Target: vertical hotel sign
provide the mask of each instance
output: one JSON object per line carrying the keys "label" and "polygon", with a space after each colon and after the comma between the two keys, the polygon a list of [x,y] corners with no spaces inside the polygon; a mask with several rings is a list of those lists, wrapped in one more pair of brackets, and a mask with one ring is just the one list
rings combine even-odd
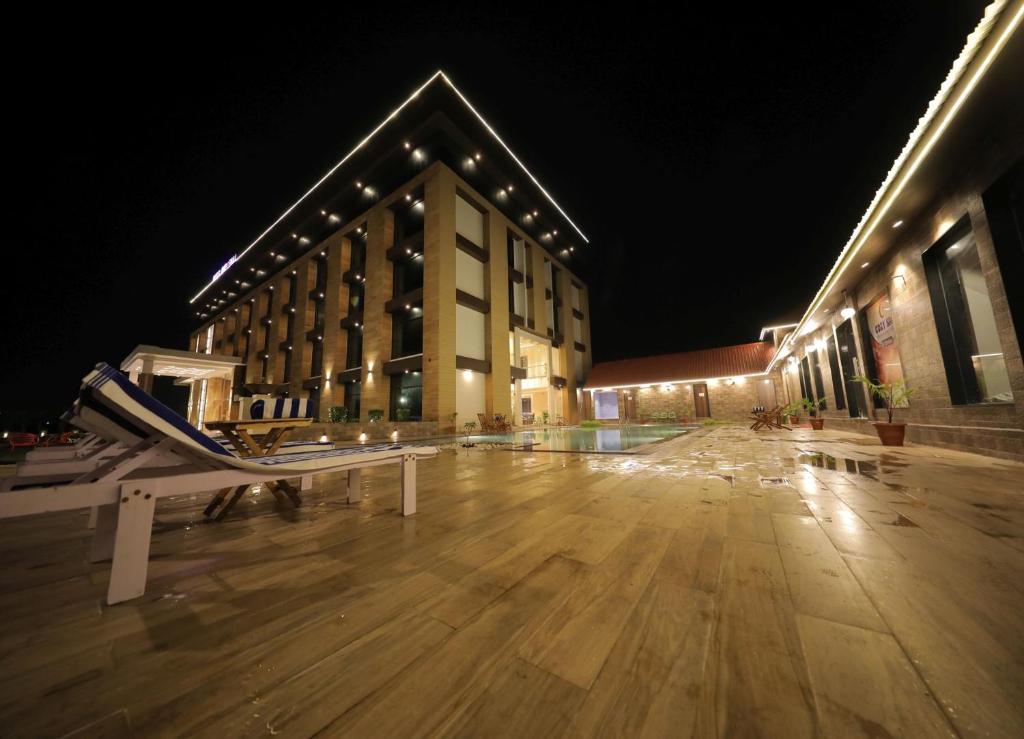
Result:
{"label": "vertical hotel sign", "polygon": [[893,317],[893,312],[888,293],[883,293],[866,307],[866,321],[869,334],[872,354],[877,375],[877,381],[884,384],[894,383],[904,380],[898,340]]}

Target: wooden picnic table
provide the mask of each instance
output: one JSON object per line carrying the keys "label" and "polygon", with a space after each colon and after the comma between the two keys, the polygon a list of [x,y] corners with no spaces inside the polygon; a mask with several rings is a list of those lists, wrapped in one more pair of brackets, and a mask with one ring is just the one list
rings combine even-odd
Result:
{"label": "wooden picnic table", "polygon": [[[295,429],[309,426],[313,421],[307,418],[284,418],[276,419],[213,421],[204,424],[207,429],[221,432],[229,441],[237,454],[242,458],[268,456],[276,453]],[[204,511],[204,515],[208,517],[220,507],[214,520],[221,521],[250,486],[243,485],[236,488],[225,488],[219,491]],[[296,508],[301,505],[301,498],[298,491],[285,479],[265,483],[268,489],[282,504],[287,497]],[[230,493],[231,499],[223,503]]]}

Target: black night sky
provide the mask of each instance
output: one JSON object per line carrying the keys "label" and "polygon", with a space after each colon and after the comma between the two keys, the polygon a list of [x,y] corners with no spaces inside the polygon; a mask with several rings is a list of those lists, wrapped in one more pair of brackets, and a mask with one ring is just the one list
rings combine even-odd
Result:
{"label": "black night sky", "polygon": [[802,313],[983,11],[984,2],[857,2],[836,8],[767,5],[751,12],[734,5],[674,16],[628,5],[607,13],[593,12],[599,5],[531,11],[519,5],[439,12],[427,4],[406,11],[391,3],[376,10],[341,4],[331,13],[271,16],[261,28],[236,16],[155,17],[131,30],[93,15],[49,20],[43,45],[8,78],[9,155],[17,162],[8,177],[24,232],[6,246],[4,371],[0,399],[0,425],[13,428],[23,412],[60,413],[75,396],[79,380],[96,361],[119,362],[138,342],[183,348],[193,321],[186,302],[220,264],[245,245],[435,69],[444,68],[591,239],[589,267],[595,361],[757,340],[760,325]]}

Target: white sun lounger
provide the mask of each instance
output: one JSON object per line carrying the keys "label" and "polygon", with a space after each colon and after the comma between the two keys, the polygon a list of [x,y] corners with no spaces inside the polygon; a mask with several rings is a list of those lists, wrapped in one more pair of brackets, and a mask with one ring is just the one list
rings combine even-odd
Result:
{"label": "white sun lounger", "polygon": [[[58,482],[88,471],[111,459],[124,453],[144,438],[134,438],[130,441],[105,441],[100,434],[91,433],[74,445],[38,449],[28,453],[25,460],[16,466],[14,477],[31,478],[36,482]],[[328,441],[295,440],[283,443],[278,454],[327,451],[335,448],[334,444]],[[64,420],[82,430],[89,430],[89,424],[74,409],[65,415]],[[235,454],[228,439],[221,437],[210,437],[222,446],[229,452]],[[163,465],[169,464],[170,460],[162,460]]]}
{"label": "white sun lounger", "polygon": [[[274,492],[274,483],[289,478],[300,478],[307,482],[316,474],[348,471],[347,496],[351,502],[357,497],[360,469],[385,464],[401,464],[400,512],[406,516],[416,512],[416,460],[436,455],[437,448],[389,445],[241,459],[226,451],[223,446],[191,427],[185,420],[133,384],[117,370],[103,363],[85,378],[75,416],[106,440],[124,443],[129,447],[124,453],[71,480],[60,484],[0,491],[0,519],[49,512],[100,506],[90,559],[94,561],[113,559],[107,602],[113,604],[141,596],[145,590],[151,534],[156,502],[159,498],[223,489],[243,490],[256,483],[266,483]],[[25,484],[25,478],[12,478],[1,482],[8,488]],[[176,461],[172,466],[156,466],[163,458]]]}

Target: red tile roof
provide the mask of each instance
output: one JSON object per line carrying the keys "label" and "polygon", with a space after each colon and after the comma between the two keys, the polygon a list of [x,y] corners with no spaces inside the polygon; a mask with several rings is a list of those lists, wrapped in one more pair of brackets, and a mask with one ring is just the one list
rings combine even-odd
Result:
{"label": "red tile roof", "polygon": [[598,363],[593,366],[585,382],[587,388],[639,385],[728,377],[764,372],[774,352],[774,346],[769,342],[752,342],[752,343],[709,349]]}

